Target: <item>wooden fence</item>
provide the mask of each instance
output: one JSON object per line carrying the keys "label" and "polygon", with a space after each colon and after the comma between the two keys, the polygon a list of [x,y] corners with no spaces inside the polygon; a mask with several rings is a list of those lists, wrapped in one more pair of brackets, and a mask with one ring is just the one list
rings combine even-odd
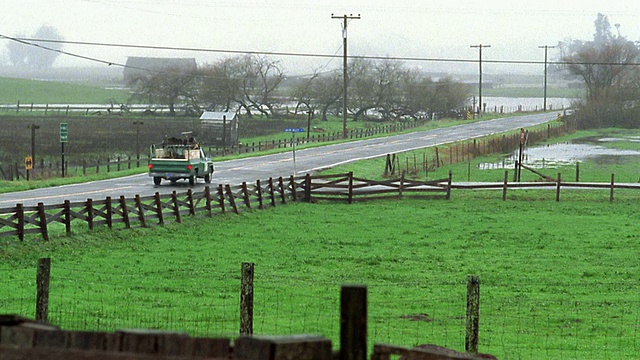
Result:
{"label": "wooden fence", "polygon": [[[256,142],[249,144],[236,144],[223,147],[203,146],[210,157],[219,157],[229,155],[235,155],[266,151],[270,150],[291,148],[294,144],[298,146],[309,143],[317,143],[335,141],[344,139],[342,131],[338,132],[326,133],[322,130],[316,129],[294,139],[284,139]],[[80,159],[72,163],[65,161],[64,168],[64,174],[73,176],[81,174],[85,176],[89,173],[96,173],[116,171],[147,166],[148,155],[143,156],[134,155],[130,156],[106,157],[100,160],[92,160]],[[27,174],[23,163],[0,164],[0,179],[10,180],[29,179],[43,179],[63,176],[62,165],[60,161],[46,161],[42,157]],[[407,121],[361,129],[351,129],[348,133],[348,139],[356,139],[397,132],[417,127],[423,125],[424,121],[416,120],[414,121]],[[321,131],[317,133],[310,134],[315,131]]]}
{"label": "wooden fence", "polygon": [[72,233],[72,227],[85,223],[90,230],[98,226],[107,226],[111,228],[118,223],[127,228],[138,226],[144,227],[174,221],[180,224],[183,216],[204,215],[210,217],[215,214],[238,213],[244,209],[261,209],[293,201],[303,200],[309,202],[321,200],[350,202],[391,198],[413,197],[450,199],[451,178],[425,182],[419,182],[402,178],[394,180],[380,181],[367,180],[354,177],[352,173],[347,174],[296,177],[290,176],[286,181],[282,176],[277,179],[270,178],[266,181],[257,180],[254,185],[243,182],[240,186],[222,185],[212,189],[207,185],[202,192],[194,192],[190,189],[183,193],[172,192],[166,195],[155,194],[151,196],[128,198],[121,196],[117,199],[108,196],[103,200],[88,199],[80,202],[65,201],[61,204],[49,204],[39,203],[35,206],[25,206],[19,203],[14,207],[0,209],[0,236],[18,236],[21,241],[28,234],[40,234],[46,242],[49,238],[49,229],[54,224],[62,224],[67,234]]}
{"label": "wooden fence", "polygon": [[506,200],[508,189],[549,189],[547,188],[555,189],[555,200],[560,201],[561,189],[575,189],[579,188],[586,189],[604,189],[608,190],[610,203],[614,201],[614,194],[616,189],[627,189],[640,190],[640,183],[615,183],[615,174],[611,174],[611,181],[608,183],[584,182],[565,182],[562,178],[562,174],[558,173],[555,179],[546,177],[547,181],[541,182],[508,182],[509,171],[505,171],[504,180],[502,183],[497,182],[487,183],[466,183],[452,184],[451,189],[473,190],[486,189],[502,190],[502,200]]}
{"label": "wooden fence", "polygon": [[[36,288],[36,322],[14,315],[0,315],[0,355],[3,360],[16,359],[141,359],[169,358],[177,360],[188,359],[283,360],[287,359],[306,360],[363,360],[367,359],[368,336],[367,287],[363,285],[342,285],[340,295],[340,349],[334,351],[330,340],[320,336],[291,336],[285,337],[253,336],[252,319],[248,325],[246,317],[253,314],[253,263],[242,263],[240,321],[240,337],[234,340],[227,338],[195,338],[183,333],[147,330],[122,330],[114,332],[79,331],[64,331],[47,323],[48,316],[49,282],[51,263],[49,257],[38,260]],[[404,359],[416,360],[494,358],[485,354],[478,354],[480,291],[480,280],[478,276],[467,276],[467,311],[465,353],[433,345],[425,345],[412,349],[375,343],[370,359],[379,360],[389,360],[391,355],[402,355]]]}

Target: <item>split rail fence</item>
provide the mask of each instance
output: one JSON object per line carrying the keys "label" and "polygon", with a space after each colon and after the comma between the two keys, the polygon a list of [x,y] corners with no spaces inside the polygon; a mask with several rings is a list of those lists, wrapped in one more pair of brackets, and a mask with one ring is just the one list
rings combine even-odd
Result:
{"label": "split rail fence", "polygon": [[73,226],[78,226],[84,222],[90,231],[98,226],[112,227],[121,223],[126,229],[135,226],[145,227],[156,224],[161,225],[167,222],[181,222],[183,216],[203,215],[211,217],[215,214],[238,213],[243,210],[267,208],[293,201],[344,201],[349,202],[409,197],[450,199],[451,178],[422,182],[401,178],[392,180],[376,181],[354,177],[352,172],[345,174],[295,177],[291,176],[286,181],[282,176],[277,179],[270,178],[266,181],[257,180],[254,185],[243,182],[240,186],[222,185],[212,189],[207,185],[202,192],[195,192],[190,189],[183,193],[172,192],[166,195],[155,194],[151,196],[128,198],[121,196],[117,199],[108,196],[103,200],[88,199],[80,202],[72,202],[67,200],[60,204],[25,206],[19,203],[14,207],[0,208],[0,236],[18,236],[21,241],[29,234],[40,234],[45,241],[49,240],[50,229],[53,225],[63,227],[66,234],[71,234]]}

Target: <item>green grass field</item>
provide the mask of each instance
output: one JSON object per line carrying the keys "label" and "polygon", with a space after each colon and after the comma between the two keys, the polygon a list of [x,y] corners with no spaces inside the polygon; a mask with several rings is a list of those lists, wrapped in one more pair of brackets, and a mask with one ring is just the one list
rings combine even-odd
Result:
{"label": "green grass field", "polygon": [[127,103],[129,95],[127,92],[119,90],[109,90],[93,86],[63,83],[59,82],[43,81],[8,78],[0,77],[0,89],[12,89],[9,91],[0,91],[0,104],[9,104],[14,105],[20,102],[21,105],[26,105],[30,103],[43,104],[100,104],[109,103],[113,100],[116,104]]}
{"label": "green grass field", "polygon": [[207,219],[189,218],[185,223],[147,229],[81,232],[69,237],[55,236],[48,244],[31,239],[22,243],[4,237],[0,251],[0,276],[4,279],[0,297],[2,311],[33,317],[35,266],[38,257],[52,257],[51,320],[65,328],[111,330],[128,326],[183,331],[198,335],[234,335],[238,329],[239,280],[241,262],[256,263],[256,294],[255,333],[260,334],[322,334],[337,342],[339,331],[339,289],[342,284],[355,283],[368,285],[370,341],[409,346],[428,342],[463,350],[466,278],[470,273],[481,276],[481,315],[480,350],[505,359],[534,359],[633,358],[638,350],[639,299],[638,295],[640,228],[637,216],[637,194],[627,194],[611,205],[605,198],[579,196],[559,204],[537,192],[523,192],[504,202],[486,194],[455,193],[450,201],[406,200],[356,204],[291,204],[273,209]]}

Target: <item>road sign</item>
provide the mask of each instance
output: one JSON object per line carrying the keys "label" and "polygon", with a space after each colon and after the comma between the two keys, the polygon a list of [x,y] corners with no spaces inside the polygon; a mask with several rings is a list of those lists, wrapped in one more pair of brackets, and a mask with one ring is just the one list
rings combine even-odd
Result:
{"label": "road sign", "polygon": [[284,132],[290,132],[294,133],[299,132],[305,132],[305,129],[303,128],[286,128],[285,127]]}
{"label": "road sign", "polygon": [[64,142],[63,143],[68,141],[68,124],[66,123],[60,123],[60,142]]}
{"label": "road sign", "polygon": [[25,170],[29,170],[33,169],[33,158],[30,156],[26,156],[25,159]]}

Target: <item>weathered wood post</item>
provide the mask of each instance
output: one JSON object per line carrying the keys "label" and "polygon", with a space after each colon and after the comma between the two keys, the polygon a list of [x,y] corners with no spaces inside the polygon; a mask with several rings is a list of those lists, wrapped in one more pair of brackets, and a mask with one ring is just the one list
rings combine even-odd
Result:
{"label": "weathered wood post", "polygon": [[348,202],[350,205],[353,201],[353,172],[349,172],[348,175]]}
{"label": "weathered wood post", "polygon": [[310,174],[306,174],[305,177],[304,194],[304,198],[305,202],[311,202],[311,178]]}
{"label": "weathered wood post", "polygon": [[50,258],[42,258],[38,259],[36,286],[37,286],[36,307],[35,320],[47,322],[48,320],[49,291],[50,277],[50,271],[51,263]]}
{"label": "weathered wood post", "polygon": [[561,179],[561,173],[558,173],[556,188],[556,201],[558,202],[560,201],[560,197]]}
{"label": "weathered wood post", "polygon": [[467,299],[466,322],[466,328],[465,351],[472,353],[478,353],[479,325],[480,292],[480,280],[479,276],[469,275],[467,285]]}
{"label": "weathered wood post", "polygon": [[508,170],[506,170],[505,173],[503,185],[503,189],[502,200],[505,201],[506,201],[507,192],[508,188]]}
{"label": "weathered wood post", "polygon": [[611,174],[610,192],[610,197],[609,201],[612,202],[614,201],[614,193],[615,185],[614,178],[614,174]]}
{"label": "weathered wood post", "polygon": [[71,211],[70,200],[64,200],[63,213],[64,222],[65,226],[65,231],[68,236],[71,232]]}
{"label": "weathered wood post", "polygon": [[580,163],[578,162],[576,162],[576,180],[574,181],[579,182],[580,174]]}
{"label": "weathered wood post", "polygon": [[341,290],[340,331],[340,341],[339,360],[366,360],[367,356],[367,287],[362,285],[344,285]]}
{"label": "weathered wood post", "polygon": [[241,272],[241,283],[240,306],[240,335],[249,335],[253,334],[253,314],[254,292],[253,286],[254,274],[254,263],[242,263]]}
{"label": "weathered wood post", "polygon": [[44,241],[49,241],[48,228],[48,226],[46,214],[44,207],[44,203],[40,202],[39,202],[37,206],[38,211],[39,223],[40,231]]}
{"label": "weathered wood post", "polygon": [[447,184],[447,188],[446,197],[445,195],[446,200],[450,200],[451,196],[452,182],[452,172],[453,171],[449,170]]}
{"label": "weathered wood post", "polygon": [[126,202],[125,196],[121,195],[119,199],[120,206],[122,213],[122,218],[126,229],[130,229],[129,209],[128,208]]}

